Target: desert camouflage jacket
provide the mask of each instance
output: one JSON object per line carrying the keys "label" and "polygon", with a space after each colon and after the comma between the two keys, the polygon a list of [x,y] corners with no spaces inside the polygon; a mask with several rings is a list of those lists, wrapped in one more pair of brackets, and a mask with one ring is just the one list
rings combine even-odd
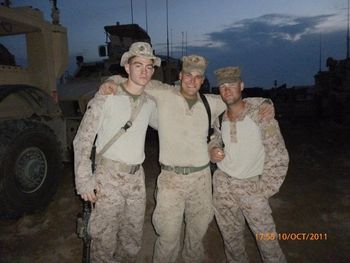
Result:
{"label": "desert camouflage jacket", "polygon": [[[110,96],[106,96],[97,94],[92,98],[88,104],[87,109],[83,117],[76,135],[73,141],[74,151],[74,160],[75,182],[77,193],[80,194],[91,192],[95,189],[97,184],[95,175],[92,173],[90,156],[93,143],[97,133],[102,125],[103,115],[109,115],[104,111],[106,102]],[[156,105],[153,99],[145,93],[140,96],[145,96],[145,100],[144,109],[148,103],[154,105],[147,108],[154,109],[148,119],[143,120],[154,128],[157,128],[157,116]],[[127,93],[121,89],[120,90],[119,95],[127,95]],[[134,130],[132,134],[136,134],[137,137],[139,132],[144,132],[139,129],[136,133]],[[142,112],[138,115],[142,117]],[[135,102],[136,106],[139,102]],[[114,132],[117,133],[118,129]],[[130,107],[134,107],[132,104]],[[123,115],[123,112],[119,113]]]}
{"label": "desert camouflage jacket", "polygon": [[[257,108],[253,105],[246,101],[246,105],[245,109],[235,123],[245,118],[245,116],[249,116],[257,125],[260,129],[261,133],[261,138],[265,151],[264,167],[260,178],[259,185],[260,189],[267,198],[277,193],[285,178],[288,169],[289,157],[277,120],[273,119],[269,120],[263,120],[261,119]],[[211,140],[209,144],[209,150],[215,147],[223,148],[223,142],[220,127],[219,118],[217,118],[214,123],[214,133],[211,137]],[[237,134],[235,129],[230,133],[234,141]],[[229,121],[225,111],[222,121]],[[231,126],[235,127],[236,125]]]}

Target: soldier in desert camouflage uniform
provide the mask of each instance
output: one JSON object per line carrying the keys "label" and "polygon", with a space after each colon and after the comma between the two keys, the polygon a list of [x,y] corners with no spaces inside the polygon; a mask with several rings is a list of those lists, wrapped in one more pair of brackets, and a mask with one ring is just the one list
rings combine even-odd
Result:
{"label": "soldier in desert camouflage uniform", "polygon": [[[96,95],[90,102],[73,143],[75,158],[75,178],[77,191],[85,201],[96,202],[90,218],[88,231],[92,239],[91,256],[92,262],[135,262],[137,254],[141,247],[146,199],[145,194],[144,172],[141,164],[144,160],[144,144],[148,123],[157,129],[157,119],[156,103],[150,96],[143,92],[145,86],[151,78],[154,72],[154,66],[160,66],[160,58],[153,56],[153,51],[148,43],[138,42],[132,45],[129,51],[124,53],[121,59],[121,64],[129,75],[128,79],[123,83],[119,85],[120,93],[116,96],[108,96]],[[125,124],[129,120],[133,108],[137,108],[139,103],[141,108],[131,127],[102,155],[101,161],[97,163],[96,172],[92,175],[91,168],[91,162],[89,158],[95,135],[98,134],[96,142],[97,154],[103,147]]]}
{"label": "soldier in desert camouflage uniform", "polygon": [[[285,177],[288,167],[289,157],[277,121],[273,119],[269,121],[261,119],[256,109],[247,101],[242,100],[241,95],[244,85],[241,79],[240,69],[236,67],[227,67],[215,71],[221,96],[227,107],[222,119],[218,118],[213,125],[215,131],[209,146],[211,160],[217,163],[218,169],[213,176],[213,202],[217,221],[224,240],[227,262],[248,262],[248,258],[245,250],[244,239],[245,219],[257,239],[257,243],[264,262],[286,262],[285,257],[278,243],[274,221],[271,214],[271,209],[268,202],[268,198],[277,193]],[[275,240],[266,240],[273,236]]]}

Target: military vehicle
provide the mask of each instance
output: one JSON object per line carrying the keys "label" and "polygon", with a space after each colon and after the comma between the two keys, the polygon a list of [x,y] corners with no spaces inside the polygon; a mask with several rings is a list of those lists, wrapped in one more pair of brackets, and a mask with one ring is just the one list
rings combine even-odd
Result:
{"label": "military vehicle", "polygon": [[[66,69],[68,65],[68,53],[67,30],[59,22],[57,1],[52,1],[52,22],[48,22],[40,10],[29,7],[10,7],[10,1],[4,1],[0,7],[0,162],[0,218],[17,218],[26,213],[30,213],[47,206],[57,189],[62,173],[62,161],[72,161],[72,142],[87,104],[104,78],[112,74],[121,74],[125,73],[119,65],[121,55],[135,41],[150,41],[148,34],[136,24],[106,26],[107,46],[99,47],[100,55],[109,57],[96,63],[85,63],[83,57],[77,57],[77,70],[71,79],[61,78],[67,73]],[[163,57],[162,66],[156,70],[155,78],[168,83],[173,83],[178,78],[179,66],[178,60]],[[12,54],[11,50],[19,38],[24,41],[22,54],[26,55],[25,63],[19,63],[16,56]],[[65,83],[61,85],[62,79],[66,79]],[[11,44],[6,48],[6,42]]]}
{"label": "military vehicle", "polygon": [[326,118],[330,118],[335,121],[339,123],[350,123],[350,57],[339,61],[329,57],[326,63],[328,70],[326,71],[320,71],[314,76],[315,80],[315,86],[317,90],[317,101],[318,111],[321,117]]}
{"label": "military vehicle", "polygon": [[56,1],[52,1],[52,23],[45,20],[42,11],[29,7],[10,7],[10,0],[0,6],[0,43],[12,43],[12,49],[19,38],[24,40],[23,48],[26,55],[26,62],[23,67],[16,63],[16,58],[4,44],[0,48],[0,178],[0,218],[14,218],[46,206],[56,191],[62,171],[62,161],[68,159],[67,122],[57,101],[57,81],[64,72],[68,64],[68,56],[67,33],[65,28],[59,24]]}
{"label": "military vehicle", "polygon": [[[71,93],[83,88],[95,91],[93,87],[96,87],[96,83],[100,83],[101,81],[109,76],[116,74],[126,76],[124,68],[120,66],[120,61],[122,54],[128,50],[132,43],[140,41],[149,43],[152,45],[150,37],[146,31],[137,24],[122,24],[117,23],[116,25],[109,25],[104,27],[106,36],[106,44],[99,46],[98,51],[100,57],[105,57],[105,58],[96,62],[85,62],[83,57],[81,56],[76,57],[77,70],[67,82],[66,84],[59,87],[60,97],[63,100],[67,101],[76,96]],[[170,57],[158,55],[162,59],[161,66],[157,68],[153,76],[153,78],[172,85],[178,79],[180,67],[180,60]]]}

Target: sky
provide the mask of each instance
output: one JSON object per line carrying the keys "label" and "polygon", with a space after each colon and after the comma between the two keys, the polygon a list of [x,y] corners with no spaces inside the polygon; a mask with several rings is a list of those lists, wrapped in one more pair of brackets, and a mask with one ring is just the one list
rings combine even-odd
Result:
{"label": "sky", "polygon": [[[148,31],[156,54],[167,55],[167,31],[170,45],[170,55],[180,59],[182,55],[198,54],[207,58],[209,63],[207,71],[207,76],[212,86],[215,86],[214,70],[226,66],[241,66],[244,81],[247,87],[261,87],[268,88],[286,83],[288,87],[295,85],[313,85],[314,75],[320,70],[326,70],[326,58],[331,57],[338,59],[344,59],[346,55],[347,11],[348,0],[168,0],[168,32],[167,29],[166,0],[56,0],[60,13],[60,21],[68,30],[68,35],[70,58],[70,69],[74,67],[75,56],[82,55],[86,61],[98,61],[98,46],[105,44],[104,25],[114,25],[118,20],[121,24],[136,23]],[[44,11],[45,17],[50,20],[50,0],[12,0],[12,6],[30,5]]]}

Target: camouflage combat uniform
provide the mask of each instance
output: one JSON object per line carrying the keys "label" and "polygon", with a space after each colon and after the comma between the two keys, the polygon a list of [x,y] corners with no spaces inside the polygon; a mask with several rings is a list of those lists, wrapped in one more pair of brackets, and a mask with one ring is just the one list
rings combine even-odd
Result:
{"label": "camouflage combat uniform", "polygon": [[[214,127],[215,131],[208,148],[225,146],[225,158],[218,165],[218,170],[214,173],[213,182],[213,202],[217,221],[224,240],[226,257],[228,262],[249,262],[245,249],[244,240],[245,218],[254,234],[262,234],[266,237],[276,232],[275,224],[271,214],[272,212],[267,199],[277,193],[285,177],[288,167],[289,157],[278,124],[276,120],[266,121],[261,121],[256,110],[247,102],[244,110],[236,121],[229,121],[225,112],[220,129],[219,119],[215,120]],[[275,240],[263,240],[264,238],[257,238],[258,247],[264,262],[287,262],[279,245],[276,236]]]}
{"label": "camouflage combat uniform", "polygon": [[[158,127],[160,150],[159,158],[162,168],[161,174],[158,176],[157,187],[156,207],[153,216],[152,221],[158,236],[155,246],[153,261],[158,263],[175,262],[178,256],[181,243],[180,239],[183,220],[185,214],[186,229],[184,245],[182,255],[184,262],[201,262],[204,256],[202,240],[213,217],[211,175],[209,165],[209,158],[207,150],[207,142],[208,120],[205,108],[199,96],[194,106],[190,109],[186,101],[180,92],[180,86],[172,86],[153,80],[146,86],[145,91],[156,99],[158,110]],[[225,109],[225,105],[219,96],[209,95],[207,99],[212,109],[212,121]],[[110,78],[119,84],[120,79],[117,75]],[[198,171],[191,172],[190,168],[198,168]],[[178,171],[170,170],[173,168]]]}
{"label": "camouflage combat uniform", "polygon": [[[199,95],[195,104],[190,108],[186,100],[180,92],[180,87],[165,84],[159,81],[153,80],[147,84],[145,91],[156,99],[158,111],[158,129],[160,149],[159,159],[162,169],[157,181],[156,207],[153,216],[152,221],[158,236],[155,246],[153,262],[160,263],[175,262],[178,256],[181,242],[180,237],[184,218],[186,223],[184,244],[182,255],[183,262],[202,262],[205,258],[202,240],[213,217],[212,198],[212,189],[207,140],[208,128],[208,116],[204,105]],[[219,95],[205,94],[211,109],[212,121],[224,111],[226,107]],[[249,98],[248,100],[258,108],[264,100],[260,98]],[[111,80],[118,84],[126,80],[118,76],[113,76],[107,79]],[[194,168],[196,171],[190,170]]]}
{"label": "camouflage combat uniform", "polygon": [[[96,95],[89,104],[74,141],[76,187],[78,194],[90,192],[99,184],[101,191],[90,218],[88,230],[92,239],[91,250],[91,256],[92,262],[135,262],[137,254],[141,247],[141,243],[146,200],[145,191],[144,171],[141,165],[144,160],[144,144],[147,128],[149,123],[156,128],[157,116],[156,105],[153,99],[143,92],[136,100],[120,88],[120,93],[116,96],[106,96]],[[133,124],[103,155],[101,161],[97,164],[96,171],[93,175],[91,169],[90,152],[96,133],[98,134],[96,144],[98,152],[120,129],[130,118],[131,108],[140,103],[141,99],[145,101],[138,115]]]}

